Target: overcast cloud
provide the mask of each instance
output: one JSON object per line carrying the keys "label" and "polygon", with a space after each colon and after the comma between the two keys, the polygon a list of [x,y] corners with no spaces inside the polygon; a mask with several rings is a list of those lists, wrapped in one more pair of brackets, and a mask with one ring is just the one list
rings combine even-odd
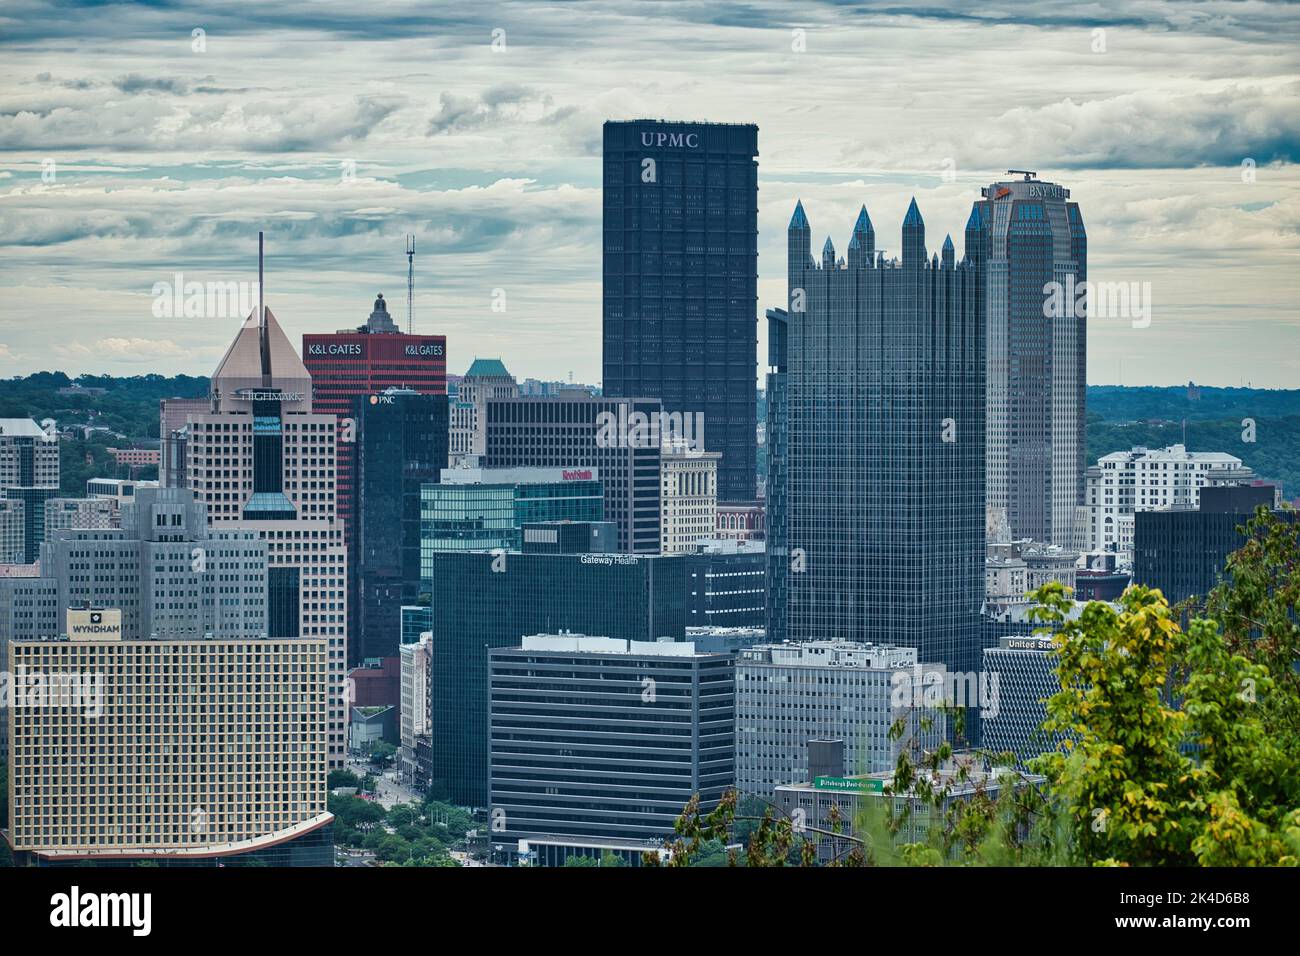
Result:
{"label": "overcast cloud", "polygon": [[[291,336],[360,324],[380,290],[405,315],[405,233],[418,236],[415,330],[448,335],[451,372],[463,372],[475,356],[500,356],[517,376],[600,380],[600,133],[603,120],[652,117],[758,123],[760,130],[760,310],[785,303],[784,231],[796,199],[803,198],[819,248],[826,234],[843,249],[860,203],[867,203],[882,247],[894,251],[907,200],[916,195],[934,250],[950,231],[959,251],[971,201],[1008,167],[1028,168],[1071,189],[1088,226],[1092,280],[1151,282],[1154,305],[1150,328],[1097,320],[1089,331],[1090,382],[1300,385],[1300,47],[1295,6],[1257,1],[1104,3],[1022,2],[971,12],[968,4],[603,2],[597,3],[223,3],[17,3],[0,10],[0,375],[48,369],[135,374],[148,370],[208,374],[239,321],[154,317],[155,282],[256,280],[256,230],[267,230],[267,299]],[[492,311],[493,289],[506,290],[506,313]]]}

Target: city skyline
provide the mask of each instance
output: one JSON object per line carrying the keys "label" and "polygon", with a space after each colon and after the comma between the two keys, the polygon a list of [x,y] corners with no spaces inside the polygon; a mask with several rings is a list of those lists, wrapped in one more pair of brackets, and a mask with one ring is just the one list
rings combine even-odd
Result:
{"label": "city skyline", "polygon": [[[898,222],[912,194],[932,220],[957,233],[981,187],[1019,166],[1064,183],[1089,211],[1090,275],[1097,282],[1151,282],[1154,307],[1149,327],[1114,319],[1089,322],[1089,383],[1289,386],[1297,376],[1293,242],[1300,199],[1300,127],[1285,105],[1296,86],[1295,26],[1281,9],[1258,5],[1246,21],[1223,4],[1080,15],[1066,4],[1031,3],[993,19],[939,4],[913,15],[882,7],[805,6],[796,17],[757,3],[733,20],[689,5],[477,9],[474,15],[385,2],[325,18],[294,5],[232,15],[180,5],[166,11],[126,8],[113,19],[41,15],[48,5],[32,3],[10,25],[0,123],[0,222],[5,226],[0,375],[44,369],[132,375],[157,366],[207,373],[244,317],[161,319],[152,314],[155,283],[253,281],[248,239],[260,227],[268,232],[268,304],[281,310],[289,337],[356,325],[367,301],[382,291],[404,317],[405,233],[417,235],[415,332],[448,336],[450,370],[463,371],[476,355],[498,356],[524,376],[600,380],[601,123],[644,116],[759,125],[759,310],[782,304],[782,233],[798,199],[842,249],[850,230],[837,211],[866,204],[877,222]],[[248,80],[250,57],[267,65],[259,80]],[[74,28],[80,51],[65,52]]]}

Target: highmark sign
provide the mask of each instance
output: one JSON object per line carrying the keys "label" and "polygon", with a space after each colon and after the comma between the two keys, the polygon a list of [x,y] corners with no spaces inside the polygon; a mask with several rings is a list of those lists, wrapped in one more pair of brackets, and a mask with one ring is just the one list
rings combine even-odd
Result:
{"label": "highmark sign", "polygon": [[96,641],[121,641],[122,630],[120,609],[71,609],[67,610],[67,633],[71,641],[85,642]]}
{"label": "highmark sign", "polygon": [[830,776],[817,776],[814,781],[814,788],[820,790],[827,790],[849,792],[883,793],[884,780],[869,778],[857,778]]}
{"label": "highmark sign", "polygon": [[304,393],[278,390],[263,390],[247,388],[235,390],[235,398],[243,401],[256,402],[300,402],[304,400]]}

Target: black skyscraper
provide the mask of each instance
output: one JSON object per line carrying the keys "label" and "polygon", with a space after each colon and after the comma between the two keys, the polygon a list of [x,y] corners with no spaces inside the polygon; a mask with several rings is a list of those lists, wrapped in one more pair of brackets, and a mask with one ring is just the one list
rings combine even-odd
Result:
{"label": "black skyscraper", "polygon": [[415,604],[420,586],[420,484],[437,482],[448,463],[449,408],[445,395],[422,395],[411,390],[391,389],[354,400],[358,448],[356,521],[349,562],[352,633],[349,640],[350,664],[355,665],[368,658],[397,656],[401,630],[401,604]]}
{"label": "black skyscraper", "polygon": [[606,396],[660,398],[666,413],[703,414],[705,449],[722,453],[718,474],[720,501],[747,501],[755,498],[757,278],[757,127],[753,125],[698,124],[642,120],[604,124],[603,299],[603,387]]}

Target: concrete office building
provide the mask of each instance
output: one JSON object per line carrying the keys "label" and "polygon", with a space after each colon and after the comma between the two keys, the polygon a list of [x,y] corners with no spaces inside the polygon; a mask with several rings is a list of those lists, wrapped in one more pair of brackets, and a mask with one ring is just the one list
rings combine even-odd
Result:
{"label": "concrete office building", "polygon": [[0,419],[0,487],[36,487],[59,488],[59,449],[57,437],[48,433],[32,419]]}
{"label": "concrete office building", "polygon": [[[775,786],[807,779],[809,740],[842,739],[845,765],[857,774],[894,770],[900,751],[932,750],[945,739],[945,716],[936,708],[923,706],[925,681],[943,682],[947,673],[941,664],[918,663],[916,648],[829,641],[795,644],[763,644],[741,651],[736,662],[736,785],[744,793],[771,800]],[[905,720],[908,732],[891,740],[890,729],[897,720]]]}
{"label": "concrete office building", "polygon": [[476,359],[457,385],[455,398],[450,404],[450,450],[453,465],[470,464],[485,454],[485,407],[488,400],[515,398],[520,396],[520,387],[500,359]]}
{"label": "concrete office building", "polygon": [[44,524],[46,502],[57,495],[60,483],[58,439],[52,425],[49,433],[31,419],[0,419],[0,496],[18,504],[11,513],[11,518],[20,513],[23,519],[23,546],[22,563],[33,563],[38,559],[40,546],[45,537]]}
{"label": "concrete office building", "polygon": [[720,453],[694,450],[681,441],[668,441],[661,448],[661,554],[689,552],[700,541],[715,537],[717,514],[717,472]]}
{"label": "concrete office building", "polygon": [[603,386],[605,396],[660,399],[664,412],[703,417],[703,449],[720,453],[718,496],[723,501],[751,501],[755,499],[757,290],[757,126],[636,120],[604,124],[603,233]]}
{"label": "concrete office building", "polygon": [[1028,538],[1068,548],[1074,546],[1073,522],[1084,497],[1086,398],[1086,301],[1081,297],[1087,280],[1087,238],[1078,203],[1069,201],[1070,191],[1060,185],[1038,180],[1035,173],[1015,170],[1022,177],[998,182],[982,189],[966,225],[965,255],[983,279],[982,310],[987,334],[987,496],[991,522],[1005,522],[1013,539]]}
{"label": "concrete office building", "polygon": [[121,526],[121,510],[116,498],[50,498],[46,503],[45,541],[52,540],[56,531],[64,529],[104,529]]}
{"label": "concrete office building", "polygon": [[567,397],[557,398],[527,398],[488,400],[486,408],[486,450],[481,463],[488,468],[542,467],[598,470],[605,494],[604,518],[618,524],[621,551],[649,554],[659,553],[661,541],[660,502],[661,440],[666,431],[661,425],[661,406],[657,400]]}
{"label": "concrete office building", "polygon": [[26,504],[21,500],[6,500],[0,500],[0,564],[26,564]]}
{"label": "concrete office building", "polygon": [[57,705],[15,706],[9,726],[10,824],[5,836],[19,863],[45,866],[126,865],[149,860],[161,866],[210,866],[250,859],[276,866],[333,866],[332,819],[326,804],[326,640],[263,640],[250,638],[125,640],[113,633],[92,639],[18,640],[8,644],[7,670],[82,676],[86,682],[67,686]]}
{"label": "concrete office building", "polygon": [[1195,507],[1211,473],[1242,468],[1242,460],[1226,453],[1208,452],[1188,452],[1184,445],[1178,444],[1162,449],[1150,449],[1140,446],[1102,456],[1086,473],[1086,501],[1090,522],[1090,551],[1115,551],[1128,557],[1132,554],[1133,515],[1137,512],[1167,507]]}
{"label": "concrete office building", "polygon": [[[10,641],[51,639],[63,632],[59,613],[57,582],[50,578],[37,576],[38,565],[17,564],[4,567],[0,577],[0,670],[8,659],[7,650]],[[0,761],[8,761],[8,727],[10,707],[0,707]]]}
{"label": "concrete office building", "polygon": [[1014,605],[1027,604],[1027,593],[1035,590],[1050,581],[1056,581],[1073,590],[1076,584],[1076,565],[1080,554],[1057,546],[1028,541],[1011,542],[992,542],[988,544],[985,566],[985,614],[997,615]]}
{"label": "concrete office building", "polygon": [[489,835],[495,851],[513,856],[522,840],[552,851],[539,863],[561,864],[566,855],[605,848],[639,864],[639,854],[671,837],[675,821],[693,795],[699,794],[702,813],[712,809],[734,782],[734,658],[729,654],[700,653],[689,641],[647,642],[564,633],[524,636],[519,646],[491,650],[489,667],[490,799],[492,819],[502,821]]}
{"label": "concrete office building", "polygon": [[483,807],[488,801],[487,665],[489,649],[517,646],[523,635],[567,631],[606,635],[615,640],[653,641],[663,638],[682,640],[685,632],[685,560],[680,556],[442,551],[428,555],[433,611],[433,644],[430,673],[432,763],[430,792],[460,804]]}
{"label": "concrete office building", "polygon": [[913,200],[902,225],[902,258],[889,260],[876,250],[874,230],[864,206],[855,222],[846,258],[838,258],[829,238],[817,263],[811,257],[811,229],[801,204],[797,206],[788,231],[789,305],[786,376],[788,428],[785,588],[785,637],[798,642],[831,638],[917,646],[920,659],[963,672],[977,669],[985,551],[984,339],[978,268],[969,260],[957,263],[951,241],[945,240],[940,254],[926,255],[924,222]]}
{"label": "concrete office building", "polygon": [[429,668],[431,660],[432,634],[425,631],[416,643],[403,643],[398,649],[400,660],[400,701],[399,705],[400,737],[398,764],[400,772],[410,781],[416,778],[416,737],[428,735],[431,704],[429,693]]}
{"label": "concrete office building", "polygon": [[188,440],[188,419],[190,414],[202,414],[209,410],[211,401],[207,398],[171,398],[160,400],[160,456],[158,480],[163,487],[187,487],[186,445]]}
{"label": "concrete office building", "polygon": [[255,310],[245,322],[211,378],[211,411],[189,416],[188,471],[195,499],[207,507],[208,520],[215,527],[255,531],[267,544],[268,601],[267,628],[270,638],[301,637],[328,641],[330,666],[329,737],[331,766],[343,766],[346,746],[347,564],[343,527],[335,508],[336,452],[339,428],[335,413],[313,412],[312,379],[272,312],[265,308],[263,323]]}
{"label": "concrete office building", "polygon": [[86,497],[115,501],[119,509],[124,505],[133,501],[137,492],[144,489],[160,487],[160,482],[155,480],[125,479],[92,478],[86,481]]}
{"label": "concrete office building", "polygon": [[42,551],[42,575],[56,582],[59,614],[78,607],[119,607],[124,640],[157,638],[258,637],[268,633],[267,544],[253,531],[208,526],[204,508],[188,489],[141,489],[133,502],[123,508],[121,529],[71,529],[56,531]]}

